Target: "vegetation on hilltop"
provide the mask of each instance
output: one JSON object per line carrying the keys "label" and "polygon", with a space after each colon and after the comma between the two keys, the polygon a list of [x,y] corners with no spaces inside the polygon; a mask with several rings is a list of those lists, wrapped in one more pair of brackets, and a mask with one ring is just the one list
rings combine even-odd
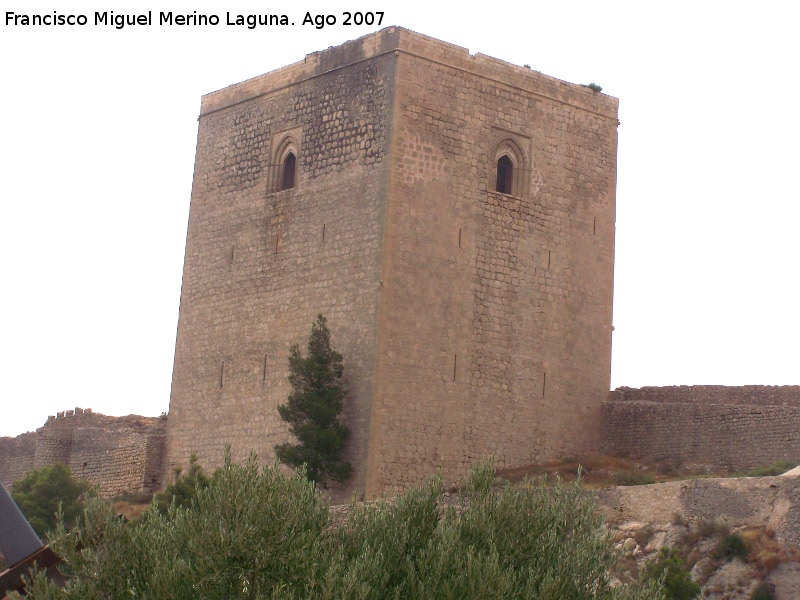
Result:
{"label": "vegetation on hilltop", "polygon": [[70,469],[61,464],[51,466],[29,472],[21,479],[12,484],[10,494],[40,538],[47,532],[54,529],[58,522],[57,514],[60,510],[64,523],[72,524],[83,509],[83,500],[89,489],[89,483],[75,479]]}
{"label": "vegetation on hilltop", "polygon": [[472,598],[663,599],[656,583],[637,582],[612,588],[610,571],[617,559],[604,523],[580,484],[528,485],[490,489],[496,473],[485,463],[474,469],[464,486],[465,498],[456,507],[442,508],[443,490],[440,476],[394,500],[354,505],[343,523],[333,523],[329,509],[303,472],[285,475],[277,464],[259,471],[254,455],[243,465],[232,464],[229,455],[206,487],[197,491],[196,502],[187,507],[172,505],[165,516],[154,505],[133,524],[117,518],[109,503],[93,498],[71,534],[62,523],[55,533],[55,549],[64,556],[69,583],[62,590],[38,574],[29,586],[30,597],[52,600],[146,597],[163,599],[216,598],[350,598],[468,599]]}

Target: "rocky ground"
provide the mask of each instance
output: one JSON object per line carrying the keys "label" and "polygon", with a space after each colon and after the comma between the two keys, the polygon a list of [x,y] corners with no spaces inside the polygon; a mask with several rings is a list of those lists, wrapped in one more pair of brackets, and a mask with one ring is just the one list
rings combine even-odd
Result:
{"label": "rocky ground", "polygon": [[655,559],[662,547],[677,548],[684,559],[694,581],[701,585],[706,598],[721,600],[749,600],[758,584],[765,584],[777,600],[795,600],[800,598],[800,478],[796,472],[790,472],[781,477],[706,478],[638,486],[605,488],[595,492],[599,506],[614,534],[617,546],[625,554],[618,575],[622,580],[633,577],[650,561]]}

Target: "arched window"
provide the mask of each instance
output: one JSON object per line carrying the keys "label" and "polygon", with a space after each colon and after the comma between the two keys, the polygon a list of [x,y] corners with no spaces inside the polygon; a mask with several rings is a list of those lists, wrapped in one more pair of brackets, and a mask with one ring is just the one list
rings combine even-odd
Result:
{"label": "arched window", "polygon": [[282,190],[285,190],[293,188],[295,184],[295,176],[296,158],[294,153],[289,152],[286,156],[283,162],[283,167]]}
{"label": "arched window", "polygon": [[510,158],[505,154],[498,159],[496,171],[497,175],[496,180],[496,191],[505,194],[512,194],[513,172],[513,164]]}

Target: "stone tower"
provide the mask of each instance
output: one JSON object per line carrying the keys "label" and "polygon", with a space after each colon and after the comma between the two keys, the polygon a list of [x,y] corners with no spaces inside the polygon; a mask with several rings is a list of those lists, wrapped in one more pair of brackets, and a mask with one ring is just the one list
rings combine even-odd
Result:
{"label": "stone tower", "polygon": [[394,26],[307,57],[300,62],[202,97],[167,439],[169,466],[186,465],[193,451],[209,470],[221,464],[226,443],[238,461],[254,450],[265,460],[273,459],[273,446],[290,438],[275,408],[288,397],[287,360],[291,343],[305,344],[317,313],[327,316],[334,346],[344,355],[349,395],[342,418],[352,431],[347,454],[354,467],[353,479],[333,493],[338,497],[402,490],[442,466],[448,480],[459,479],[478,458],[492,453],[502,468],[589,452],[598,445],[601,403],[609,395],[618,101],[614,98]]}

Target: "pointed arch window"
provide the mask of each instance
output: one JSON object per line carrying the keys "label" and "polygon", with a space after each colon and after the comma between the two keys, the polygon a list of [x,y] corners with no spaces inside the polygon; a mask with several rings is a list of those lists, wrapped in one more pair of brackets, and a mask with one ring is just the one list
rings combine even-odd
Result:
{"label": "pointed arch window", "polygon": [[505,154],[498,159],[496,169],[496,191],[505,194],[511,195],[513,190],[513,185],[514,167],[512,162],[508,155]]}
{"label": "pointed arch window", "polygon": [[269,178],[267,182],[267,194],[299,189],[303,184],[302,128],[298,127],[293,129],[277,132],[272,139],[269,166]]}
{"label": "pointed arch window", "polygon": [[296,157],[293,152],[289,152],[284,159],[282,171],[282,190],[287,190],[293,188],[295,184]]}
{"label": "pointed arch window", "polygon": [[530,146],[530,140],[514,134],[509,137],[508,132],[503,131],[494,142],[487,161],[487,176],[486,189],[491,192],[521,198],[526,198],[530,188],[527,176],[530,172],[528,152],[523,151],[524,145]]}

